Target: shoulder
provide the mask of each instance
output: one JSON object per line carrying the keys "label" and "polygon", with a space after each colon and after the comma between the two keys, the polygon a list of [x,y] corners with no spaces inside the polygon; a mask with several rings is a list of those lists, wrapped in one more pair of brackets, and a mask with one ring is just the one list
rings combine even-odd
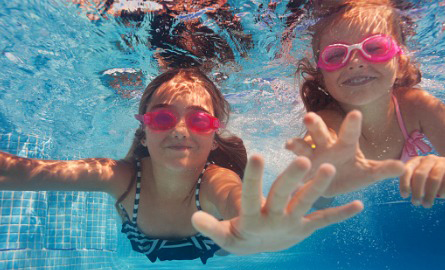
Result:
{"label": "shoulder", "polygon": [[214,177],[215,175],[224,174],[234,175],[239,177],[234,171],[227,168],[225,168],[215,164],[210,164],[207,169],[205,175],[208,177]]}
{"label": "shoulder", "polygon": [[419,88],[412,88],[408,89],[401,89],[395,94],[400,107],[404,115],[409,116],[403,121],[412,122],[414,121],[418,123],[419,127],[424,126],[430,123],[434,123],[437,119],[445,117],[445,106],[442,101],[435,97],[431,94],[424,90]]}
{"label": "shoulder", "polygon": [[225,204],[229,197],[235,193],[240,195],[242,190],[242,183],[240,177],[232,170],[217,166],[212,164],[208,168],[203,176],[202,180],[200,193],[201,197],[204,201],[202,202],[206,207],[206,211],[211,212],[213,211],[217,213],[220,211],[216,210],[221,208],[221,205]]}
{"label": "shoulder", "polygon": [[400,105],[420,106],[423,107],[427,106],[430,102],[439,101],[439,100],[432,95],[426,91],[420,88],[402,88],[397,90],[394,94],[396,97]]}
{"label": "shoulder", "polygon": [[221,167],[217,165],[211,164],[208,168],[203,176],[202,181],[203,185],[204,183],[208,186],[211,186],[216,184],[233,182],[234,183],[241,184],[241,180],[239,176],[233,171],[229,169]]}
{"label": "shoulder", "polygon": [[115,159],[113,169],[109,171],[110,175],[111,184],[109,192],[113,197],[118,198],[127,190],[128,186],[135,175],[135,165],[133,162],[126,160],[116,160]]}
{"label": "shoulder", "polygon": [[418,88],[411,88],[409,89],[400,89],[395,95],[401,107],[402,106],[409,107],[414,110],[417,111],[436,109],[436,108],[431,107],[443,104],[440,100],[428,92],[422,89]]}

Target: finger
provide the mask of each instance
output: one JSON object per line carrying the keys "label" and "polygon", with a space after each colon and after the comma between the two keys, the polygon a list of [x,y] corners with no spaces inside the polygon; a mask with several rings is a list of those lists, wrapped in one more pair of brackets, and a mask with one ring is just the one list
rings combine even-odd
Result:
{"label": "finger", "polygon": [[261,209],[262,195],[262,181],[264,166],[264,162],[261,156],[257,155],[252,155],[249,159],[247,163],[243,179],[242,191],[241,200],[241,213],[244,215],[258,215]]}
{"label": "finger", "polygon": [[387,159],[389,160],[382,161],[378,161],[370,160],[369,163],[372,169],[371,170],[371,181],[373,182],[377,182],[377,181],[389,178],[399,177],[401,175],[405,172],[405,167],[404,163],[398,160],[393,160]]}
{"label": "finger", "polygon": [[285,145],[285,148],[293,152],[294,154],[299,155],[305,156],[307,157],[311,155],[313,151],[313,145],[315,146],[315,144],[310,144],[305,141],[304,139],[300,138],[294,138],[288,140]]}
{"label": "finger", "polygon": [[420,157],[416,157],[409,160],[405,165],[405,170],[404,174],[400,177],[399,189],[400,189],[401,196],[404,198],[408,198],[411,192],[411,180],[414,170],[418,165],[420,161]]}
{"label": "finger", "polygon": [[435,163],[435,159],[431,156],[427,156],[422,158],[418,165],[414,170],[413,175],[411,180],[412,194],[412,203],[419,206],[423,199],[425,192],[425,184],[429,174]]}
{"label": "finger", "polygon": [[224,223],[219,221],[214,217],[206,212],[200,211],[196,211],[192,216],[191,221],[194,228],[199,232],[207,236],[213,240],[217,244],[221,247],[226,247],[230,245],[231,238],[230,237],[230,232],[226,229],[228,228],[222,224]]}
{"label": "finger", "polygon": [[359,111],[355,110],[347,114],[347,115],[340,128],[338,138],[340,143],[344,145],[356,145],[359,141],[359,140],[361,133],[362,115]]}
{"label": "finger", "polygon": [[310,162],[308,158],[302,157],[298,157],[289,165],[277,179],[273,184],[268,195],[266,203],[266,209],[269,214],[277,214],[282,215],[289,201],[291,195],[301,183],[304,177],[310,168]]}
{"label": "finger", "polygon": [[436,197],[441,198],[445,198],[445,176],[442,180],[442,181],[441,185],[439,189]]}
{"label": "finger", "polygon": [[328,128],[320,116],[312,112],[310,112],[304,117],[303,121],[307,128],[309,134],[310,134],[315,145],[320,146],[325,146],[328,144],[330,136],[330,132],[329,132]]}
{"label": "finger", "polygon": [[336,223],[338,223],[352,217],[362,211],[364,207],[362,201],[354,201],[349,204],[333,208],[330,208],[317,211],[305,216],[305,230],[312,232],[316,230],[327,226]]}
{"label": "finger", "polygon": [[288,212],[297,217],[301,217],[310,210],[315,201],[322,195],[328,187],[331,181],[335,174],[335,167],[329,164],[322,164],[317,171],[315,177],[298,190],[291,200],[288,206]]}
{"label": "finger", "polygon": [[433,206],[434,200],[438,193],[443,178],[445,173],[445,167],[441,166],[442,164],[436,161],[429,173],[429,175],[425,184],[425,195],[424,195],[422,204],[425,208],[429,208]]}

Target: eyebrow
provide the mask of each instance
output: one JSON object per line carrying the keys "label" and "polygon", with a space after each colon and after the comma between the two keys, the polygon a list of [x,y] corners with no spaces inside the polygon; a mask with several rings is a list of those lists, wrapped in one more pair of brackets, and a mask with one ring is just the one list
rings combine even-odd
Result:
{"label": "eyebrow", "polygon": [[[187,109],[193,110],[197,110],[207,112],[205,113],[211,114],[210,112],[201,106],[197,105],[191,105],[193,106],[188,106]],[[173,107],[172,105],[161,103],[162,104],[157,104],[152,107],[151,110],[157,109],[160,108],[166,108]]]}

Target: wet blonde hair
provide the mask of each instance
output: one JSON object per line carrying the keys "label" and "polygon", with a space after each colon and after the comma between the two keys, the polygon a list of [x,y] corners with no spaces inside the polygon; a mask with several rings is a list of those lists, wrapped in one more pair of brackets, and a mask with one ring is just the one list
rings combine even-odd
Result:
{"label": "wet blonde hair", "polygon": [[[320,12],[323,16],[311,29],[312,33],[312,48],[315,61],[317,61],[320,50],[320,44],[322,35],[327,31],[333,28],[338,24],[345,21],[351,24],[357,23],[364,26],[372,23],[385,31],[385,34],[392,36],[403,49],[403,51],[407,51],[406,46],[406,36],[413,33],[412,26],[412,21],[406,16],[402,16],[399,11],[393,6],[393,2],[386,0],[346,0],[347,1],[334,1]],[[339,106],[336,101],[327,91],[323,81],[323,77],[321,71],[317,68],[313,66],[308,58],[304,58],[298,62],[298,67],[295,75],[304,79],[301,85],[300,94],[307,111],[312,111],[316,112],[325,109],[329,106]],[[410,60],[409,56],[402,53],[399,57],[399,74],[393,86],[393,89],[413,87],[421,81],[421,74],[417,65]],[[393,1],[402,6],[402,1]]]}

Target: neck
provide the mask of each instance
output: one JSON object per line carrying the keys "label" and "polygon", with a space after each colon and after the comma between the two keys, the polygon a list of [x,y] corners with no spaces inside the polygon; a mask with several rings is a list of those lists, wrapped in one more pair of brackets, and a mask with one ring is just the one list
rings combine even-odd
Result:
{"label": "neck", "polygon": [[373,138],[378,138],[386,133],[385,131],[391,127],[396,119],[394,103],[393,103],[391,95],[385,95],[380,98],[370,103],[362,105],[357,105],[341,104],[342,109],[347,113],[353,110],[358,110],[362,113],[363,117],[362,126],[362,137],[367,140]]}
{"label": "neck", "polygon": [[188,198],[194,190],[198,178],[204,166],[194,169],[187,169],[179,170],[170,168],[162,164],[158,164],[150,158],[142,159],[141,167],[142,166],[146,173],[142,173],[142,181],[148,186],[152,196],[161,197],[169,200],[178,199],[180,200]]}

